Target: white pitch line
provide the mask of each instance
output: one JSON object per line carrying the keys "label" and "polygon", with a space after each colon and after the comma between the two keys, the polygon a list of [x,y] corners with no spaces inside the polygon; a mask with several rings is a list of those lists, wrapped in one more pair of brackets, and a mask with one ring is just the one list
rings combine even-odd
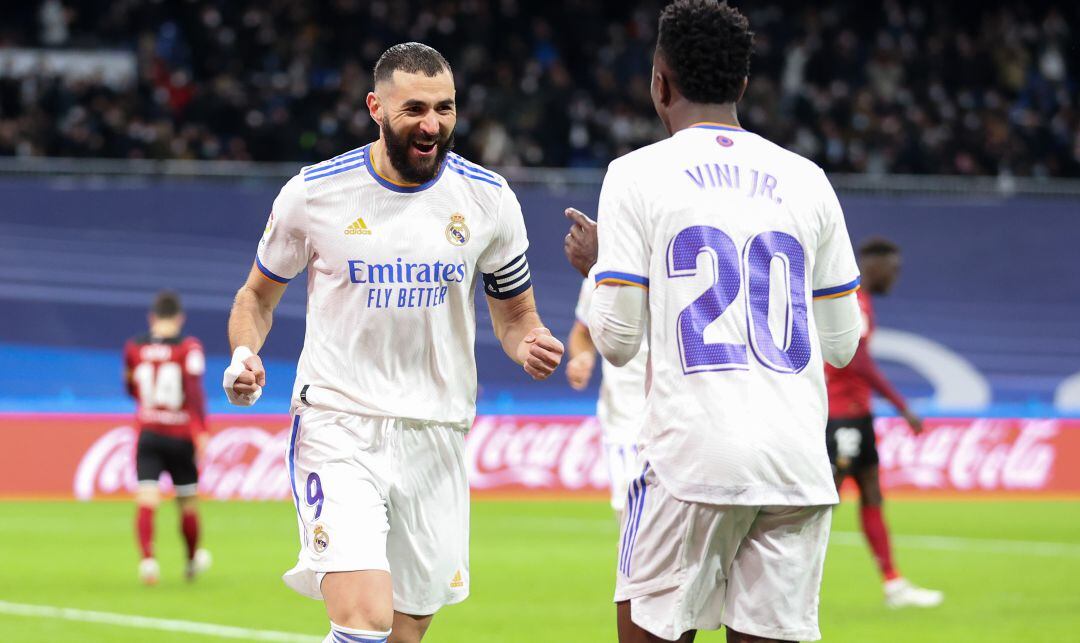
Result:
{"label": "white pitch line", "polygon": [[[891,535],[894,544],[902,547],[922,549],[976,553],[1019,555],[1050,557],[1080,558],[1080,544],[1054,542],[1009,540],[917,535]],[[862,533],[838,531],[831,534],[830,543],[845,546],[866,545]]]}
{"label": "white pitch line", "polygon": [[133,615],[75,609],[54,606],[13,603],[0,600],[0,614],[5,614],[32,617],[58,619],[81,622],[105,624],[125,627],[204,635],[224,638],[285,643],[320,643],[324,638],[294,633],[266,630],[259,630],[239,627],[189,621],[165,619]]}

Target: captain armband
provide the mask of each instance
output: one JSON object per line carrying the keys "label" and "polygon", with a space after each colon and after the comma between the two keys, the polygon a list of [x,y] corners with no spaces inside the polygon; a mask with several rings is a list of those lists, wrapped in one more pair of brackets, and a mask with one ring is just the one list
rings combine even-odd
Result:
{"label": "captain armband", "polygon": [[487,295],[497,299],[508,299],[523,293],[531,287],[531,275],[525,254],[521,254],[499,269],[492,273],[483,273],[484,289]]}

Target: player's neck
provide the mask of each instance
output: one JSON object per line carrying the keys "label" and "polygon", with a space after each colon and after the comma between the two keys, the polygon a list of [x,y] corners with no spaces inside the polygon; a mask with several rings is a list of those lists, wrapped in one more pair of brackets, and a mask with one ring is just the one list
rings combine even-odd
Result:
{"label": "player's neck", "polygon": [[405,180],[397,170],[393,166],[389,158],[384,141],[380,138],[372,144],[371,162],[373,163],[372,169],[380,176],[398,185],[409,187],[414,187],[421,184]]}
{"label": "player's neck", "polygon": [[181,326],[170,320],[160,320],[150,325],[149,329],[151,336],[161,339],[172,339],[180,336]]}
{"label": "player's neck", "polygon": [[719,105],[709,105],[687,102],[680,103],[682,104],[670,107],[668,123],[671,134],[701,124],[721,125],[727,127],[742,129],[738,120],[736,108],[732,102]]}

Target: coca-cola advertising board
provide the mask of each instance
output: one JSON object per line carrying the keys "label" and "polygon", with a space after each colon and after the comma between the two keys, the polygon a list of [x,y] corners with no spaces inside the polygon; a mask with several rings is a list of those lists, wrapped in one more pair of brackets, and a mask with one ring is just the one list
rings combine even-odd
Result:
{"label": "coca-cola advertising board", "polygon": [[[922,435],[914,436],[902,420],[882,417],[876,425],[883,486],[890,489],[928,492],[1055,495],[1080,493],[1080,419],[929,419]],[[0,498],[72,497],[86,499],[129,496],[136,489],[135,462],[136,431],[127,416],[88,414],[0,415],[4,449],[0,449]],[[479,416],[467,437],[469,473],[473,490],[480,493],[600,495],[609,487],[600,429],[594,418],[578,416],[499,416]],[[226,500],[284,500],[292,498],[284,460],[289,434],[289,417],[276,415],[224,415],[211,418],[212,436],[201,464],[200,491],[205,497]]]}

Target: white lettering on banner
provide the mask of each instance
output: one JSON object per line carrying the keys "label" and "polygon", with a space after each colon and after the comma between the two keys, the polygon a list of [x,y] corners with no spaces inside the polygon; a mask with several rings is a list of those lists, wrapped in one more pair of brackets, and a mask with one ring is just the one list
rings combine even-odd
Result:
{"label": "white lettering on banner", "polygon": [[[512,416],[483,416],[478,419],[465,440],[471,485],[475,489],[522,488],[542,490],[603,490],[609,487],[600,429],[594,418],[520,418]],[[228,427],[214,434],[209,440],[200,473],[200,493],[207,498],[252,500],[291,499],[291,492],[284,459],[289,435],[289,429],[273,432],[261,427]],[[137,488],[135,469],[136,430],[127,425],[107,431],[90,447],[77,468],[74,485],[77,499],[88,500],[99,495],[134,492]],[[161,484],[164,491],[172,489],[166,473]]]}
{"label": "white lettering on banner", "polygon": [[121,492],[133,492],[137,486],[135,467],[135,449],[138,432],[130,426],[123,426],[107,432],[94,443],[83,457],[76,471],[74,485],[74,496],[80,500],[89,500],[98,492],[105,494]]}
{"label": "white lettering on banner", "polygon": [[601,431],[595,418],[558,418],[527,420],[509,416],[480,416],[467,436],[467,456],[471,487],[480,490],[511,486],[521,486],[532,489],[571,490],[609,488],[608,477],[604,464]]}
{"label": "white lettering on banner", "polygon": [[287,499],[291,497],[291,489],[284,461],[289,435],[288,429],[273,433],[258,427],[227,428],[211,437],[206,448],[205,460],[200,475],[200,493],[216,499],[233,499],[256,500]]}
{"label": "white lettering on banner", "polygon": [[[288,429],[274,433],[258,427],[230,427],[217,433],[209,440],[201,469],[199,490],[203,496],[215,499],[267,500],[292,498],[284,457],[289,434]],[[137,488],[135,461],[137,430],[124,425],[105,433],[90,447],[77,468],[74,483],[75,498],[89,501],[93,496],[135,492]],[[173,487],[166,473],[162,482],[162,490],[167,492]]]}
{"label": "white lettering on banner", "polygon": [[878,422],[876,428],[883,486],[892,487],[908,485],[923,489],[953,488],[959,490],[1031,490],[1045,487],[1053,470],[1056,453],[1052,441],[1060,430],[1055,420],[1006,420],[981,419],[957,421],[954,425],[943,421],[919,436],[914,436],[903,422],[888,420]]}
{"label": "white lettering on banner", "polygon": [[[882,481],[885,488],[946,489],[961,491],[1037,491],[1064,484],[1059,470],[1055,479],[1055,463],[1069,461],[1063,438],[1069,438],[1068,420],[1040,419],[966,419],[930,420],[924,434],[915,437],[900,418],[883,418],[876,424]],[[568,417],[480,416],[466,438],[466,456],[471,486],[474,490],[597,491],[609,488],[602,433],[595,418]],[[285,456],[289,433],[284,421],[263,426],[230,426],[213,434],[208,444],[200,475],[200,492],[210,499],[291,500]],[[135,458],[137,431],[129,426],[119,426],[102,434],[87,450],[74,474],[74,495],[80,499],[136,491]],[[163,489],[172,486],[164,475]]]}

